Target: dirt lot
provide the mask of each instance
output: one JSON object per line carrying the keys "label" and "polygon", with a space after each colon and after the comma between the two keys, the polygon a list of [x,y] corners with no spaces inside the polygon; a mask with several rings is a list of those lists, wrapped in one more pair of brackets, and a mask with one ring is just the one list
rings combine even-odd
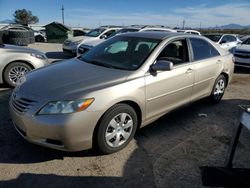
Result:
{"label": "dirt lot", "polygon": [[[115,154],[103,156],[92,150],[74,153],[61,152],[37,146],[29,143],[22,139],[13,128],[8,111],[8,100],[11,90],[4,90],[0,91],[0,187],[102,187],[158,187],[166,188],[191,187],[189,188],[201,187],[199,166],[204,165],[223,165],[230,139],[240,114],[238,104],[250,104],[250,70],[237,69],[233,80],[228,88],[224,97],[220,104],[216,105],[212,105],[203,100],[194,103],[177,110],[163,117],[154,123],[138,131],[134,140],[123,150]],[[240,167],[250,167],[250,143],[249,145],[250,132],[244,129],[236,155],[235,162],[235,166]],[[208,115],[206,117],[199,117],[200,112]],[[60,54],[60,50],[56,51]]]}

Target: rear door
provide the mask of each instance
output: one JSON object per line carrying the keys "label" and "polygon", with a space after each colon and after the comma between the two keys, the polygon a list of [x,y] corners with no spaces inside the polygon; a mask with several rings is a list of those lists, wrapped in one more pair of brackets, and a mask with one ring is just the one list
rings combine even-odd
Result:
{"label": "rear door", "polygon": [[216,78],[218,77],[221,72],[223,68],[223,59],[220,54],[216,49],[214,46],[213,46],[207,41],[203,39],[199,38],[190,38],[190,42],[192,49],[192,60],[194,64],[195,75],[194,76],[194,84],[192,96],[192,100],[198,99],[210,94]]}
{"label": "rear door", "polygon": [[145,77],[146,91],[146,116],[148,120],[163,114],[170,110],[179,106],[186,103],[190,102],[194,80],[193,64],[189,61],[189,53],[186,39],[177,39],[167,44],[165,48],[160,53],[156,60],[165,60],[173,62],[174,68],[169,71],[164,71],[158,72],[154,75],[149,73],[147,73]]}

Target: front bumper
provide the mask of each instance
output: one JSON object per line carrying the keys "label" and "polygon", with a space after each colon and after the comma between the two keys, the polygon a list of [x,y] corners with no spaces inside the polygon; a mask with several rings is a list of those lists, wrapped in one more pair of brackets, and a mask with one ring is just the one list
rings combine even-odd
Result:
{"label": "front bumper", "polygon": [[77,45],[67,45],[63,44],[63,48],[62,46],[63,50],[63,52],[72,54],[76,54],[77,52]]}
{"label": "front bumper", "polygon": [[9,105],[10,112],[14,125],[19,134],[28,141],[39,145],[55,149],[67,151],[79,151],[92,148],[92,141],[93,137],[94,129],[98,121],[101,116],[101,112],[92,112],[84,111],[76,113],[69,114],[49,115],[36,115],[32,112],[36,107],[41,105],[36,104],[32,105],[33,107],[26,112],[21,113],[16,110],[12,103],[12,98]]}

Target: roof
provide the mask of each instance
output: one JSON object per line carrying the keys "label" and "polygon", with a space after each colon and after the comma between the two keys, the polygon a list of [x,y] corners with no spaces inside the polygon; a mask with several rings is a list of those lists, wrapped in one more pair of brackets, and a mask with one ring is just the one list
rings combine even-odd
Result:
{"label": "roof", "polygon": [[145,31],[141,32],[131,32],[123,34],[122,36],[136,37],[149,38],[154,39],[158,39],[162,40],[166,38],[168,38],[176,36],[190,36],[190,33],[189,35],[181,33],[167,32],[162,32],[158,31],[154,32],[152,30],[152,32],[147,31],[143,32]]}

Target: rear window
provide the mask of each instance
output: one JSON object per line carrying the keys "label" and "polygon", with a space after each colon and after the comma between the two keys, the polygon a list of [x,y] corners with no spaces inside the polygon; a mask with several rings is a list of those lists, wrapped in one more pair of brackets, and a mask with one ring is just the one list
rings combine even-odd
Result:
{"label": "rear window", "polygon": [[213,57],[218,56],[220,55],[218,51],[209,43],[206,41],[202,39],[197,39],[194,38],[190,39],[193,51],[193,55],[194,61],[196,61]]}

